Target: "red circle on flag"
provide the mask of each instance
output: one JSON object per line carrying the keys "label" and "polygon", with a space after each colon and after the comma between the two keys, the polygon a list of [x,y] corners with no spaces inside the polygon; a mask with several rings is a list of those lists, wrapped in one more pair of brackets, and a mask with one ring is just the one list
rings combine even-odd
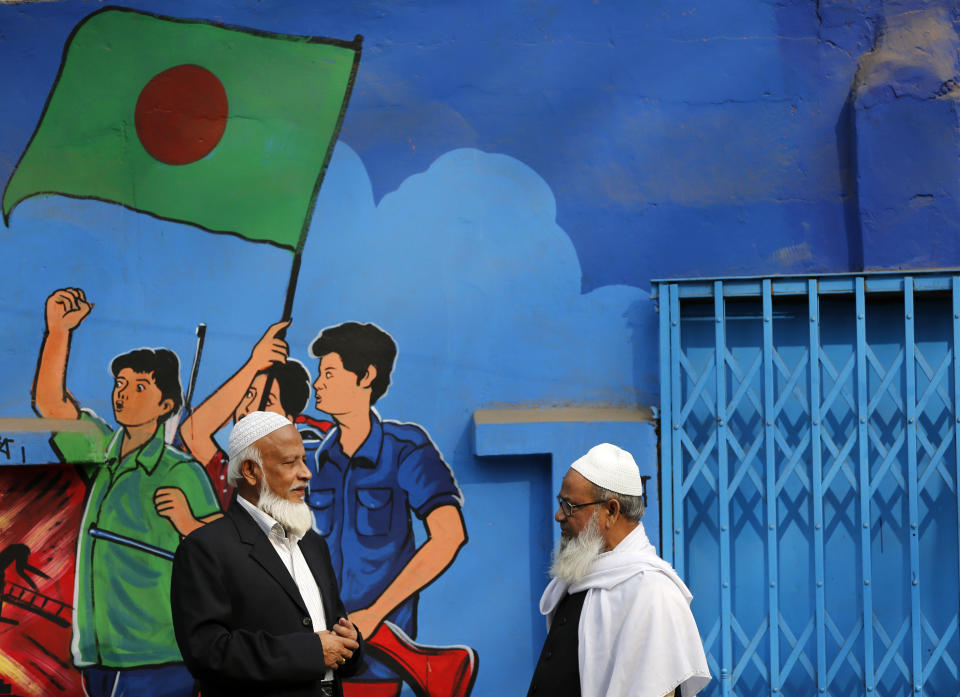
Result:
{"label": "red circle on flag", "polygon": [[213,150],[220,141],[225,130],[228,107],[226,92],[220,80],[210,71],[200,66],[185,64],[165,70],[152,78],[141,91],[135,108],[135,125],[140,142],[150,155],[162,162],[173,165],[182,165],[197,161]]}

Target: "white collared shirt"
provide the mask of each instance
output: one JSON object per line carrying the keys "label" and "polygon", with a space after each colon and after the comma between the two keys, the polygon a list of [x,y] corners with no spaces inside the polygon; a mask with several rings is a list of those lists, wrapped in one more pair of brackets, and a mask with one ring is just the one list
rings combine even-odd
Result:
{"label": "white collared shirt", "polygon": [[[287,534],[279,522],[239,495],[237,499],[265,534],[295,583],[308,610],[314,631],[321,631],[327,629],[327,623],[318,586],[298,544],[301,538]],[[334,674],[329,668],[324,675],[324,680],[332,680]]]}

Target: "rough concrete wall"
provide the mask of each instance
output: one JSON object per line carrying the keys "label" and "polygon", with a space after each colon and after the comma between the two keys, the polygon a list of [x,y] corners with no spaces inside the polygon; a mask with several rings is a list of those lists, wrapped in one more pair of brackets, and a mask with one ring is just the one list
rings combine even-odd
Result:
{"label": "rough concrete wall", "polygon": [[[539,650],[544,624],[535,609],[554,532],[550,518],[557,471],[594,436],[618,430],[584,417],[577,430],[558,416],[484,429],[484,449],[478,457],[474,412],[493,408],[613,407],[633,412],[657,403],[657,324],[648,286],[652,278],[827,272],[898,266],[957,265],[956,3],[804,0],[623,1],[590,3],[248,2],[197,0],[186,9],[146,0],[124,6],[268,32],[366,39],[354,90],[308,229],[288,342],[290,355],[318,371],[307,347],[321,328],[349,320],[373,322],[386,329],[400,346],[392,386],[378,406],[383,416],[422,424],[459,479],[469,543],[421,596],[418,630],[425,643],[465,643],[481,653],[476,695],[519,693]],[[46,329],[46,298],[59,287],[83,288],[95,307],[72,335],[66,384],[74,397],[116,426],[108,366],[114,355],[138,346],[166,346],[178,354],[186,385],[200,322],[208,332],[194,403],[209,395],[247,361],[256,342],[281,312],[291,260],[290,252],[156,218],[111,202],[52,195],[24,199],[0,231],[7,271],[0,285],[0,417],[33,418],[34,374]],[[4,544],[28,544],[50,579],[39,585],[45,594],[73,604],[73,554],[86,488],[40,433],[0,432],[0,462],[47,469],[7,469],[0,518]],[[5,3],[0,8],[0,82],[4,90],[4,128],[0,136],[0,181],[5,187],[32,138],[58,74],[65,44],[78,23],[101,6],[73,0],[54,3]],[[70,627],[24,613],[0,635],[0,676],[25,694],[79,694],[69,648]],[[493,605],[518,621],[506,630],[489,622]],[[325,420],[312,401],[305,414]],[[500,458],[488,448],[506,438]],[[29,629],[39,647],[15,633]]]}
{"label": "rough concrete wall", "polygon": [[957,105],[960,94],[960,40],[950,8],[933,6],[920,8],[898,8],[887,13],[873,49],[863,54],[852,93],[856,113],[857,171],[858,200],[862,226],[864,266],[869,269],[954,266],[957,262],[960,203],[960,146]]}

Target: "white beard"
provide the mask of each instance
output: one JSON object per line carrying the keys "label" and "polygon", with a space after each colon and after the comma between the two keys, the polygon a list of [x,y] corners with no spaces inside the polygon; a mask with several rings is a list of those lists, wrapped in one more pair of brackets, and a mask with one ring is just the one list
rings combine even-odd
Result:
{"label": "white beard", "polygon": [[257,507],[278,522],[284,529],[287,534],[300,539],[312,527],[313,519],[309,506],[304,502],[295,503],[281,497],[272,491],[267,484],[265,475],[261,480],[259,496]]}
{"label": "white beard", "polygon": [[596,510],[585,528],[575,537],[562,537],[558,547],[554,554],[550,570],[551,577],[564,581],[571,585],[581,580],[588,572],[598,557],[604,550],[604,541],[598,525],[598,513]]}

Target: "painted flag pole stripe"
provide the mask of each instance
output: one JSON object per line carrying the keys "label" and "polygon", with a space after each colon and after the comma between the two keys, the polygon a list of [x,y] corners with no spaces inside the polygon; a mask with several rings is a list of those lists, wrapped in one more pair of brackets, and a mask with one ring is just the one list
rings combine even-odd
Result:
{"label": "painted flag pole stripe", "polygon": [[89,532],[91,537],[108,541],[128,547],[140,550],[159,557],[172,561],[175,554],[167,550],[142,541],[95,527],[90,527]]}

